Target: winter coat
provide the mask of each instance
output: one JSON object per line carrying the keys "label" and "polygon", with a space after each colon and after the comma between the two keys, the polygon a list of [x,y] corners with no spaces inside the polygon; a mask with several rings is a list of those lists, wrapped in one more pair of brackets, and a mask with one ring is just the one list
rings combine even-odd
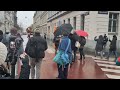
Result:
{"label": "winter coat", "polygon": [[75,45],[76,41],[72,33],[71,35],[70,33],[69,38],[71,41],[71,49],[73,50],[77,50],[77,47]]}
{"label": "winter coat", "polygon": [[30,74],[30,70],[29,59],[27,55],[26,54],[25,58],[22,58],[22,64],[24,65],[21,66],[21,70],[20,74],[19,79],[29,79]]}
{"label": "winter coat", "polygon": [[104,44],[103,42],[104,46],[106,44],[108,40],[107,36],[104,36]]}
{"label": "winter coat", "polygon": [[9,34],[4,34],[3,36],[3,40],[2,41],[6,46],[7,48],[9,46],[9,42],[10,36]]}
{"label": "winter coat", "polygon": [[60,38],[58,37],[54,37],[53,42],[55,44],[55,48],[58,49],[59,44],[60,40]]}
{"label": "winter coat", "polygon": [[110,50],[112,51],[116,51],[116,49],[117,37],[113,37],[113,39],[112,41],[110,40],[109,39],[110,43]]}
{"label": "winter coat", "polygon": [[83,48],[86,43],[86,41],[85,37],[81,37],[79,38],[80,48]]}
{"label": "winter coat", "polygon": [[[30,48],[35,51],[34,55],[32,56],[35,56],[31,58],[44,58],[45,56],[45,52],[43,51],[47,50],[48,47],[47,44],[46,40],[40,36],[35,36],[33,37],[32,37],[29,39],[25,49],[25,51],[30,57],[29,50],[30,52]],[[36,43],[37,41],[37,48],[39,48],[39,50],[35,50],[35,47],[34,47]]]}
{"label": "winter coat", "polygon": [[96,45],[95,50],[98,51],[102,51],[103,49],[103,37],[100,37],[99,35],[99,39],[96,39],[96,37],[93,39],[97,42]]}
{"label": "winter coat", "polygon": [[62,38],[58,48],[59,52],[61,49],[61,51],[65,51],[67,47],[68,43],[68,40],[70,40],[70,44],[68,48],[67,53],[69,57],[70,60],[72,60],[72,53],[71,44],[71,40],[66,36],[62,37]]}

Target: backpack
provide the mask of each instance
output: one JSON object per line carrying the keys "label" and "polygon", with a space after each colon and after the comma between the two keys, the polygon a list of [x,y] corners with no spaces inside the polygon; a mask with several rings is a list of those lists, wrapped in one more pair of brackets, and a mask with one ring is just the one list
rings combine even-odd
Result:
{"label": "backpack", "polygon": [[[38,58],[44,58],[45,54],[44,51],[45,49],[44,48],[41,48],[40,42],[36,40],[33,38],[30,39],[30,43],[29,46],[27,46],[25,51],[26,51],[26,53],[32,58],[36,58],[37,60]],[[32,40],[31,40],[32,39]]]}

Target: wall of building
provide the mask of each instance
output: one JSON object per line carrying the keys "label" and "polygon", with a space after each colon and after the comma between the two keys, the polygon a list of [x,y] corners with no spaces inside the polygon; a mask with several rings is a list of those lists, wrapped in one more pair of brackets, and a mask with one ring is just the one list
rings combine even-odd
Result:
{"label": "wall of building", "polygon": [[6,28],[6,32],[10,32],[10,29],[14,27],[15,22],[14,21],[14,16],[16,15],[14,11],[0,11],[0,21],[2,24],[0,27],[1,31],[2,29],[4,33]]}

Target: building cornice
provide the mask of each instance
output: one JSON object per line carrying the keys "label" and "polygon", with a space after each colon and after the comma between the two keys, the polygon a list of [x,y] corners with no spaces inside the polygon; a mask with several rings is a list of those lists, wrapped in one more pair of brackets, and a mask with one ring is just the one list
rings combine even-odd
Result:
{"label": "building cornice", "polygon": [[61,13],[61,11],[59,11],[59,12],[49,18],[48,18],[47,22],[51,22],[51,21],[56,19],[67,14],[73,12],[71,11],[65,11]]}

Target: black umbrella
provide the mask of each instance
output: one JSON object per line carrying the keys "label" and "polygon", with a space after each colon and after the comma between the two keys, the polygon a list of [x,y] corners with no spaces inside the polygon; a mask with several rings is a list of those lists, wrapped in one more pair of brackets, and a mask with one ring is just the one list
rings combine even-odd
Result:
{"label": "black umbrella", "polygon": [[54,32],[54,36],[64,35],[62,34],[64,33],[70,34],[71,30],[72,32],[73,26],[72,28],[71,24],[62,24],[62,25],[58,27],[56,31]]}

